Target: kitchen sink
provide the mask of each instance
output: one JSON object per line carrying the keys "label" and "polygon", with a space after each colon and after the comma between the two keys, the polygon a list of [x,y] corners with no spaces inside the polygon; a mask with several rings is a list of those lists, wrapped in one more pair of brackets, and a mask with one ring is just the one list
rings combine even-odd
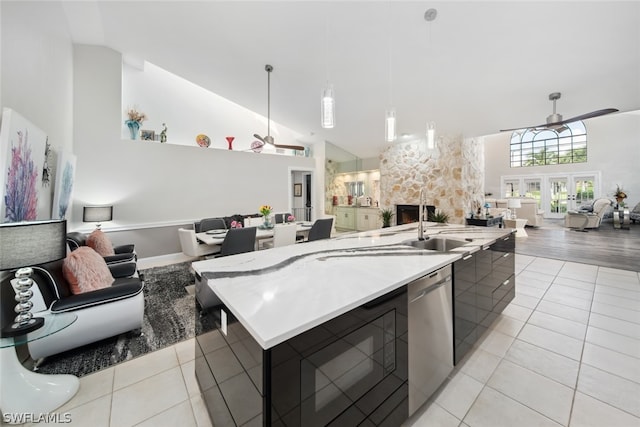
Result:
{"label": "kitchen sink", "polygon": [[446,252],[456,248],[464,245],[468,243],[467,241],[448,238],[440,237],[434,237],[424,240],[419,240],[415,239],[409,240],[402,242],[402,244],[412,246],[421,249],[436,250],[434,251]]}

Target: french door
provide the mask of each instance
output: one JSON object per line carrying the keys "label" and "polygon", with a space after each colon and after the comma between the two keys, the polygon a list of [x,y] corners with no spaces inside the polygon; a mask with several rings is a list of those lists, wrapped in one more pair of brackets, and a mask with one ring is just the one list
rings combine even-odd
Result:
{"label": "french door", "polygon": [[548,188],[549,190],[547,204],[545,208],[545,217],[552,218],[561,218],[565,216],[568,210],[574,210],[585,204],[593,202],[595,194],[599,188],[599,174],[595,173],[590,174],[569,174],[549,177],[548,182]]}
{"label": "french door", "polygon": [[502,197],[532,197],[538,201],[538,207],[544,210],[544,218],[563,218],[568,210],[575,210],[581,206],[592,202],[600,190],[600,172],[582,172],[578,173],[544,174],[512,176],[502,176]]}

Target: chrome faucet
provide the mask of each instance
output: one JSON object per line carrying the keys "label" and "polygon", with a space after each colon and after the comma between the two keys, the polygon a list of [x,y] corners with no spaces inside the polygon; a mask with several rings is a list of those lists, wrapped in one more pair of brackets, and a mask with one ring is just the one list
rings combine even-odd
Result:
{"label": "chrome faucet", "polygon": [[424,230],[423,225],[424,215],[423,194],[423,188],[420,189],[419,200],[419,215],[418,236],[418,240],[423,241],[421,240],[425,240],[424,235]]}

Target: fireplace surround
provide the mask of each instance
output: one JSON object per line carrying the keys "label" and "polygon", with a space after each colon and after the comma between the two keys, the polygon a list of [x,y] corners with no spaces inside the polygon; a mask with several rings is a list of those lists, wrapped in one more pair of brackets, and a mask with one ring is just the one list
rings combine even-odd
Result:
{"label": "fireplace surround", "polygon": [[[396,205],[396,225],[418,222],[419,218],[419,205],[409,205],[403,204],[401,205]],[[435,213],[435,206],[431,205],[424,205],[424,207],[427,211],[427,215],[429,216]]]}

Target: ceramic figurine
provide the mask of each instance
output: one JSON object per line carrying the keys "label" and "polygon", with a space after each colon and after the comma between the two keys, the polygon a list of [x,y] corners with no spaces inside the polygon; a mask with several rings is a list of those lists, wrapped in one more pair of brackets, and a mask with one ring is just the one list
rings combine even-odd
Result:
{"label": "ceramic figurine", "polygon": [[163,128],[163,129],[160,134],[160,141],[161,143],[165,143],[167,140],[167,127],[165,123],[162,124]]}

